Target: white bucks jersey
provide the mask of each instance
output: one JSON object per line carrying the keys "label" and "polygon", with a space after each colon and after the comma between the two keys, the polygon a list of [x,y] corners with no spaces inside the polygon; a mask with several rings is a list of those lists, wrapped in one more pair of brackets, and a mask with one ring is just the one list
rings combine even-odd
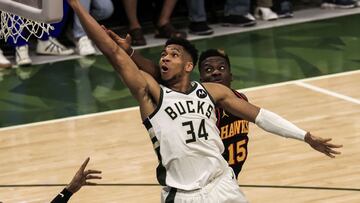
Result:
{"label": "white bucks jersey", "polygon": [[217,176],[221,175],[228,165],[222,156],[224,148],[216,123],[215,108],[214,103],[207,92],[200,83],[192,82],[193,87],[191,91],[187,94],[174,91],[161,85],[161,94],[158,106],[154,113],[145,120],[144,124],[149,132],[155,150],[159,160],[159,165],[157,169],[157,177],[160,184],[184,190],[192,190],[200,188],[204,186]]}

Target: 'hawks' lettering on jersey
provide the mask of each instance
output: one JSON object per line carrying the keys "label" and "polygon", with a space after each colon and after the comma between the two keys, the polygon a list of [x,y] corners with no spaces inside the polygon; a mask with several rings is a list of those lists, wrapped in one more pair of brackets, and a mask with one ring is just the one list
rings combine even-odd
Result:
{"label": "'hawks' lettering on jersey", "polygon": [[[229,164],[233,169],[237,177],[238,176],[247,157],[248,152],[247,151],[249,125],[249,122],[243,119],[233,115],[218,107],[216,110],[218,120],[217,125],[220,132],[220,136],[224,144],[225,150],[222,156],[227,160]],[[248,101],[246,96],[240,93],[235,90],[232,90],[237,97],[244,100]]]}

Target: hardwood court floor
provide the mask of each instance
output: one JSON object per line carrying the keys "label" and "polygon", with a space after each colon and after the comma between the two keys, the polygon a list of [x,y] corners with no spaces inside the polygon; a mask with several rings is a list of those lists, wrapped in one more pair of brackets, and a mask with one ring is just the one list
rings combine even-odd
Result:
{"label": "hardwood court floor", "polygon": [[[274,111],[292,121],[299,126],[312,132],[316,135],[333,138],[333,142],[343,144],[342,155],[333,160],[313,150],[302,142],[283,138],[264,132],[252,124],[251,128],[248,159],[239,178],[243,190],[250,202],[259,203],[265,202],[270,203],[337,202],[360,203],[360,147],[360,91],[360,71],[354,72],[257,88],[250,89],[245,92],[252,103]],[[142,126],[137,108],[105,113],[28,125],[0,129],[0,202],[8,203],[31,202],[49,202],[64,186],[43,186],[47,184],[52,185],[67,184],[86,156],[91,158],[88,168],[103,170],[103,178],[99,183],[109,185],[83,187],[69,202],[159,202],[160,186],[145,184],[156,184],[155,171],[157,161],[147,134]],[[292,186],[301,186],[305,188],[289,188]]]}

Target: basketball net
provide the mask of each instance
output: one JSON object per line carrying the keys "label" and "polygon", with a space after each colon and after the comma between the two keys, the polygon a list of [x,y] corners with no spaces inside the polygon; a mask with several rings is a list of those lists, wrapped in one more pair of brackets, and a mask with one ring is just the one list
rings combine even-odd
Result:
{"label": "basketball net", "polygon": [[52,30],[54,30],[54,27],[49,24],[45,23],[37,22],[33,20],[27,19],[7,12],[1,11],[1,18],[0,35],[0,39],[4,38],[6,42],[10,36],[13,40],[15,44],[20,37],[25,40],[28,41],[31,36],[33,35],[38,38],[41,38],[45,33],[48,34]]}

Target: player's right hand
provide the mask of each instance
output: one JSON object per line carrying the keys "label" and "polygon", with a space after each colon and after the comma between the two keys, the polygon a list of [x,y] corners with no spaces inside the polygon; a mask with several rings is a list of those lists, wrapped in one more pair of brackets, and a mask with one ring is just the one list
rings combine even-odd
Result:
{"label": "player's right hand", "polygon": [[335,156],[340,154],[342,153],[333,149],[335,148],[340,148],[343,146],[330,143],[330,141],[333,139],[329,138],[324,138],[318,137],[313,135],[308,132],[305,136],[305,142],[309,144],[312,148],[332,158],[335,158]]}

